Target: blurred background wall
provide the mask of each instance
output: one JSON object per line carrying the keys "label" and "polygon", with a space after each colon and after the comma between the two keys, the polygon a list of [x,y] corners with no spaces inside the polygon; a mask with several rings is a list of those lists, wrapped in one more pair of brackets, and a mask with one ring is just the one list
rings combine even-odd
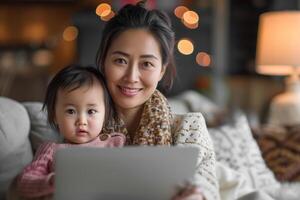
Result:
{"label": "blurred background wall", "polygon": [[[193,89],[210,98],[219,105],[226,106],[232,109],[240,108],[249,112],[261,113],[266,109],[271,97],[283,90],[283,84],[282,77],[272,77],[259,75],[255,71],[255,54],[259,14],[264,12],[276,10],[299,10],[300,0],[169,0],[165,1],[153,0],[147,0],[148,7],[162,9],[170,15],[176,35],[176,41],[175,56],[178,73],[178,77],[173,88],[167,95],[172,96],[178,95],[185,91]],[[53,74],[65,66],[72,63],[78,63],[86,65],[95,65],[95,55],[100,42],[101,33],[106,22],[123,4],[137,2],[133,0],[15,0],[0,0],[0,95],[20,101],[43,101],[46,86]],[[104,3],[110,4],[112,12],[111,14],[96,13],[98,6]],[[184,19],[178,9],[180,5],[191,11],[189,17]]]}

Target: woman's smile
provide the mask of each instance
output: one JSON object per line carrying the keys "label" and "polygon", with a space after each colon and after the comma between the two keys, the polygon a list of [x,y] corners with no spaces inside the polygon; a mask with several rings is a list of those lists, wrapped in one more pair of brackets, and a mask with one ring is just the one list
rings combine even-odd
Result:
{"label": "woman's smile", "polygon": [[120,86],[118,86],[122,94],[126,96],[131,97],[136,95],[143,89],[141,88],[135,88]]}

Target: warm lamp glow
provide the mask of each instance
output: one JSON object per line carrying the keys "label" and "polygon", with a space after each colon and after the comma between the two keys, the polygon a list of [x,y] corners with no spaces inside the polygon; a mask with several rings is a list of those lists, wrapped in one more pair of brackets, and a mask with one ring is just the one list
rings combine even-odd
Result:
{"label": "warm lamp glow", "polygon": [[257,46],[256,63],[257,67],[256,69],[258,73],[266,74],[271,75],[289,75],[295,71],[295,67],[300,72],[299,68],[300,66],[300,12],[294,11],[283,11],[279,12],[271,12],[265,13],[260,16],[258,35]]}
{"label": "warm lamp glow", "polygon": [[188,55],[192,54],[194,50],[194,46],[192,42],[190,40],[186,39],[182,39],[178,42],[177,47],[180,53],[185,54],[183,55]]}
{"label": "warm lamp glow", "polygon": [[260,17],[257,45],[257,53],[256,58],[257,72],[260,73],[270,75],[289,75],[286,81],[286,90],[272,99],[270,106],[268,123],[278,126],[285,126],[298,125],[300,122],[300,82],[299,78],[300,58],[300,11],[279,11],[277,12],[271,12],[263,14]]}

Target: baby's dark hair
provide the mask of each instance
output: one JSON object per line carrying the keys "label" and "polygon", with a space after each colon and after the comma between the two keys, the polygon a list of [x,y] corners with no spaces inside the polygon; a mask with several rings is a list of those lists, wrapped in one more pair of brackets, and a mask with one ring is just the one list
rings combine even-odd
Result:
{"label": "baby's dark hair", "polygon": [[168,15],[163,12],[159,10],[149,10],[145,8],[145,1],[139,1],[136,5],[128,4],[121,8],[117,14],[110,20],[106,24],[102,33],[101,43],[100,44],[97,55],[96,62],[100,70],[104,75],[104,65],[106,56],[109,48],[113,42],[120,34],[129,29],[138,29],[142,28],[150,32],[157,40],[160,46],[160,50],[162,58],[162,64],[166,66],[166,71],[162,80],[163,84],[162,83],[163,89],[168,90],[172,87],[173,82],[176,75],[176,70],[173,53],[175,41],[175,34],[172,28],[171,21]]}
{"label": "baby's dark hair", "polygon": [[105,109],[105,117],[103,126],[107,126],[105,125],[116,116],[115,111],[112,100],[107,89],[106,83],[104,78],[102,74],[96,68],[89,66],[71,65],[64,68],[57,73],[48,85],[42,110],[47,110],[48,117],[48,121],[51,127],[57,130],[57,126],[55,122],[55,110],[57,95],[59,89],[66,89],[70,92],[79,88],[86,85],[91,87],[97,79],[102,86],[104,94]]}

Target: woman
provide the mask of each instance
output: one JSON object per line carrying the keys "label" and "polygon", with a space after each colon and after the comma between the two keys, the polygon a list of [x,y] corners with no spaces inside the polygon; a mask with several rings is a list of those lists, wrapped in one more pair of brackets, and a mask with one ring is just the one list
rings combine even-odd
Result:
{"label": "woman", "polygon": [[167,89],[171,87],[175,76],[175,68],[173,60],[173,52],[175,37],[171,25],[169,17],[162,12],[157,10],[148,10],[144,8],[144,0],[136,5],[126,5],[105,26],[97,56],[97,64],[100,70],[104,75],[106,79],[109,91],[114,101],[119,118],[104,130],[108,133],[114,131],[121,132],[126,135],[126,145],[176,145],[195,146],[200,149],[196,175],[194,181],[188,186],[178,193],[174,199],[219,199],[218,185],[215,172],[215,159],[212,144],[208,134],[204,119],[200,113],[192,113],[181,116],[173,116],[170,111],[167,100],[157,89],[158,83],[162,80],[162,85]]}

